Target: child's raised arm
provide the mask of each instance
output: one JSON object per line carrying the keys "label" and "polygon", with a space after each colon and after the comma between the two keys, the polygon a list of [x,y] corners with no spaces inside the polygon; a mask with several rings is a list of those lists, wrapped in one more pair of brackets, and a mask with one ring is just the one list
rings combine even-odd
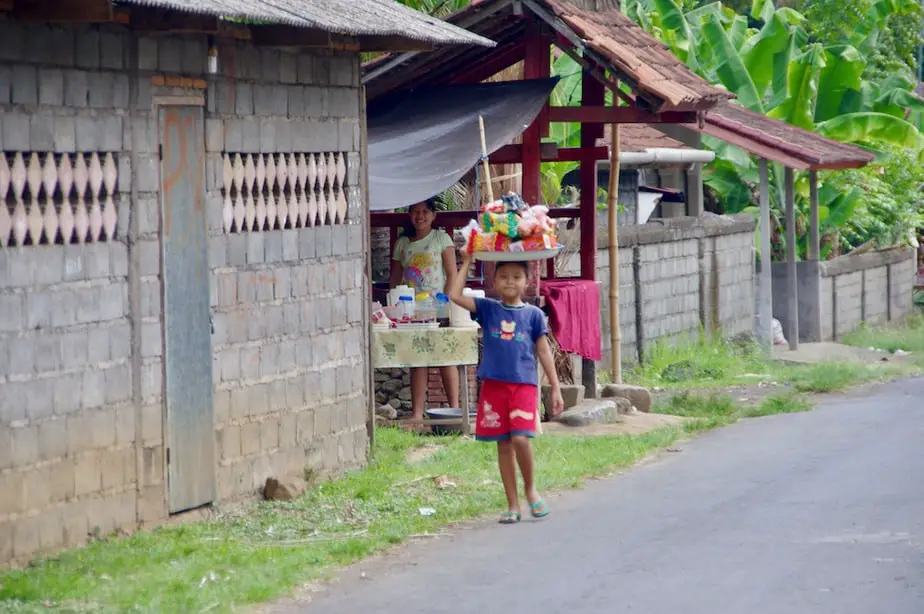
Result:
{"label": "child's raised arm", "polygon": [[467,310],[473,313],[476,311],[476,304],[473,298],[464,296],[463,290],[472,262],[472,255],[468,253],[463,253],[459,270],[455,277],[450,281],[448,293],[450,298],[454,303]]}

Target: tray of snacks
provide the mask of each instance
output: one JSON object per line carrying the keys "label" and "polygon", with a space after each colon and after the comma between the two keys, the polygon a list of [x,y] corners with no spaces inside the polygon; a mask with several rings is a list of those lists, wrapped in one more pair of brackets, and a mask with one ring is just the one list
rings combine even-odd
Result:
{"label": "tray of snacks", "polygon": [[521,262],[553,258],[561,251],[561,247],[549,249],[532,251],[509,252],[498,252],[482,251],[473,253],[474,258],[478,260],[492,262]]}
{"label": "tray of snacks", "polygon": [[557,239],[555,221],[548,216],[548,208],[541,205],[528,206],[518,194],[510,193],[500,199],[483,206],[476,220],[472,220],[462,231],[466,252],[483,261],[528,261],[552,258],[560,252],[562,248]]}

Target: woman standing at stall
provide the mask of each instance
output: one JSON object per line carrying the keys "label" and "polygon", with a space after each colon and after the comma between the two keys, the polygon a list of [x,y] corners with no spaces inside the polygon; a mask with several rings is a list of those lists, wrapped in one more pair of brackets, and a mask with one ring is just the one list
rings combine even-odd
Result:
{"label": "woman standing at stall", "polygon": [[[446,293],[456,274],[456,257],[452,239],[445,231],[433,228],[436,212],[435,202],[431,199],[409,207],[410,224],[406,228],[404,234],[397,242],[394,249],[389,287],[393,288],[403,283],[415,289],[416,293],[428,293],[434,297],[438,293]],[[413,419],[422,419],[428,386],[428,368],[412,368],[410,371]],[[452,407],[459,407],[459,381],[458,370],[454,367],[440,367],[442,381],[447,398]]]}

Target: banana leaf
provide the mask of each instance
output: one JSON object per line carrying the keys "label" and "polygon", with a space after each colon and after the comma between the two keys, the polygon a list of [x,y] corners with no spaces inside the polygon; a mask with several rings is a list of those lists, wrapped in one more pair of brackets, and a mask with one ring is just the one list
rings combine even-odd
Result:
{"label": "banana leaf", "polygon": [[716,159],[724,160],[732,164],[738,168],[739,175],[746,181],[756,183],[758,179],[758,173],[753,159],[749,153],[738,147],[729,144],[714,137],[707,135],[702,135],[702,141],[704,146],[716,153]]}
{"label": "banana leaf", "polygon": [[896,88],[883,94],[876,101],[873,106],[873,111],[890,115],[904,119],[909,111],[920,111],[924,110],[924,100],[912,93],[906,90]]}
{"label": "banana leaf", "polygon": [[780,105],[785,101],[788,94],[789,72],[789,65],[791,60],[798,52],[798,34],[802,30],[798,28],[791,33],[787,46],[782,50],[774,55],[772,59],[772,84],[770,97],[766,104],[766,108],[772,109]]}
{"label": "banana leaf", "polygon": [[742,48],[753,36],[748,26],[748,21],[746,17],[741,15],[737,15],[728,31],[729,37],[733,45],[740,53]]}
{"label": "banana leaf", "polygon": [[842,45],[825,48],[825,66],[819,77],[818,95],[814,118],[816,122],[825,121],[834,117],[844,112],[845,97],[848,92],[852,92],[852,97],[847,100],[847,105],[853,105],[854,96],[859,95],[862,87],[862,75],[866,65],[864,58],[852,46]]}
{"label": "banana leaf", "polygon": [[709,14],[705,19],[703,24],[702,33],[704,39],[712,49],[716,63],[716,72],[721,82],[728,90],[736,95],[741,105],[755,112],[764,113],[761,97],[740,55],[728,37],[717,17],[713,14]]}
{"label": "banana leaf", "polygon": [[775,16],[779,17],[787,26],[799,26],[807,22],[807,18],[801,13],[789,7],[781,7],[775,12]]}
{"label": "banana leaf", "polygon": [[788,90],[787,97],[784,103],[771,110],[768,114],[771,117],[782,120],[806,130],[812,130],[815,124],[814,120],[815,106],[818,94],[818,83],[819,75],[825,66],[824,51],[820,45],[814,44],[800,56],[790,63],[788,79]]}
{"label": "banana leaf", "polygon": [[712,17],[716,18],[723,28],[731,24],[737,15],[734,10],[724,6],[722,2],[716,1],[691,10],[686,13],[686,20],[695,27],[700,27],[705,23],[706,19]]}
{"label": "banana leaf", "polygon": [[823,221],[820,216],[820,225],[823,230],[836,230],[842,228],[853,214],[858,206],[862,203],[864,194],[861,189],[854,187],[847,192],[839,194],[824,207],[828,212]]}
{"label": "banana leaf", "polygon": [[824,136],[847,143],[858,143],[881,144],[911,149],[916,152],[924,152],[924,135],[912,124],[904,120],[887,114],[871,112],[859,112],[839,116],[818,124],[815,129]]}
{"label": "banana leaf", "polygon": [[741,57],[759,95],[762,99],[774,77],[774,58],[779,54],[786,51],[790,44],[791,35],[789,30],[779,17],[773,15],[765,24],[758,34],[750,38],[740,49]]}
{"label": "banana leaf", "polygon": [[697,66],[696,55],[695,51],[696,47],[692,30],[683,12],[674,0],[654,0],[654,6],[660,17],[661,24],[666,32],[670,32],[675,39],[671,47],[676,56],[695,72]]}
{"label": "banana leaf", "polygon": [[738,171],[737,167],[731,163],[723,160],[717,160],[706,167],[703,177],[704,183],[712,188],[719,196],[725,213],[736,213],[741,211],[752,204],[751,194],[746,184]]}
{"label": "banana leaf", "polygon": [[769,21],[773,16],[776,9],[773,0],[753,0],[750,14],[753,19],[761,21],[765,23]]}

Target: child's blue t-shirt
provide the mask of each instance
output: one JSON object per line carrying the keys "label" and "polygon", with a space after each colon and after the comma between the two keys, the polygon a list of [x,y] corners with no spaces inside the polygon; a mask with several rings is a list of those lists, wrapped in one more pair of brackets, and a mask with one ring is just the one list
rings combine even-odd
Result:
{"label": "child's blue t-shirt", "polygon": [[543,336],[548,334],[545,315],[538,307],[526,304],[515,307],[509,307],[498,301],[490,299],[475,298],[475,318],[483,327],[483,355],[478,371],[478,378],[511,383],[538,385],[536,342]]}

